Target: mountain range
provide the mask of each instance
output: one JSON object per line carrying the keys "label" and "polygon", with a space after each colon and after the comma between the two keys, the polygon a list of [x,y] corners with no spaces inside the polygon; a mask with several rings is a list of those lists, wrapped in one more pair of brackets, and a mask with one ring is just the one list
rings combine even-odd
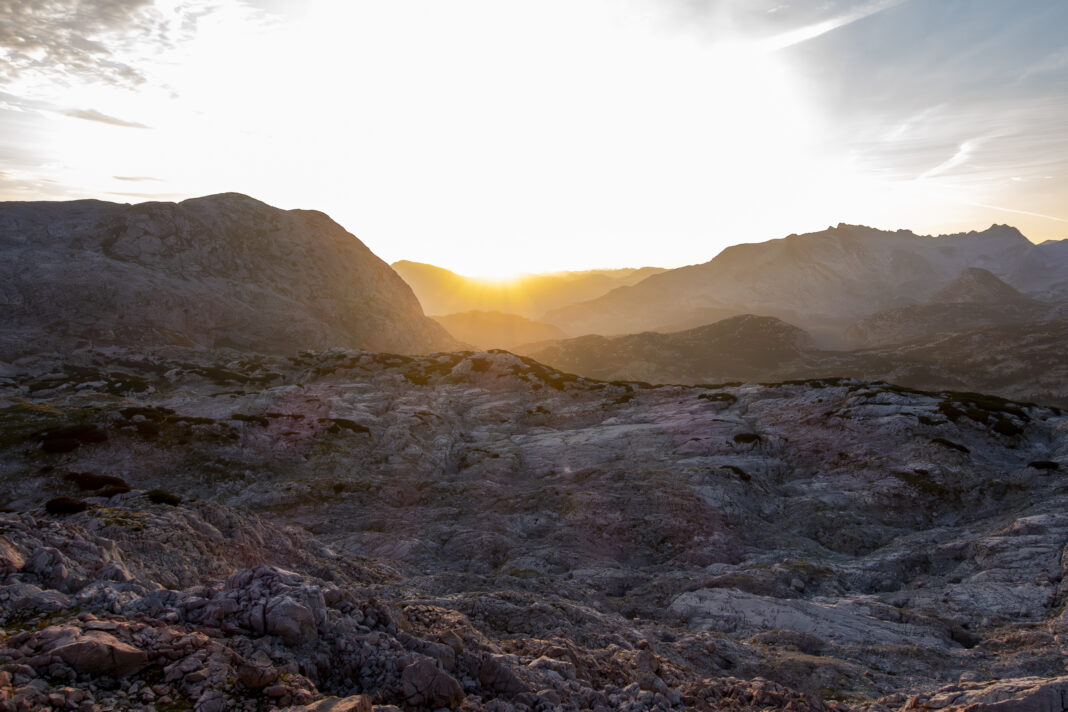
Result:
{"label": "mountain range", "polygon": [[1034,245],[1015,228],[997,224],[984,231],[928,237],[903,230],[894,232],[843,224],[821,232],[729,247],[707,263],[669,270],[597,298],[550,311],[542,319],[575,336],[591,333],[614,335],[647,331],[675,331],[707,324],[732,315],[751,314],[776,317],[805,329],[826,345],[843,345],[843,332],[855,322],[876,313],[925,302],[968,268],[983,268],[1026,295],[1046,301],[1068,299],[1068,247],[1064,241]]}

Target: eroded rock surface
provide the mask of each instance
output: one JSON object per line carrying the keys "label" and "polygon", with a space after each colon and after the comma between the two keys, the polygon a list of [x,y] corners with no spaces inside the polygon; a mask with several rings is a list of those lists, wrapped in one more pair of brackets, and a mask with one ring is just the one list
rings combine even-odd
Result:
{"label": "eroded rock surface", "polygon": [[[344,350],[283,357],[173,350],[148,353],[91,350],[59,359],[36,357],[8,363],[0,375],[0,477],[4,482],[0,537],[0,703],[26,707],[258,709],[339,705],[479,709],[696,709],[885,710],[1020,704],[1019,710],[1045,709],[1065,674],[1064,562],[1068,528],[1068,418],[1058,410],[965,393],[912,391],[880,383],[831,378],[787,384],[696,388],[588,381],[503,352],[406,357]],[[61,451],[44,446],[57,433],[102,433]],[[84,511],[48,514],[47,503],[58,496],[83,501]],[[77,651],[95,645],[105,669],[87,669]]]}

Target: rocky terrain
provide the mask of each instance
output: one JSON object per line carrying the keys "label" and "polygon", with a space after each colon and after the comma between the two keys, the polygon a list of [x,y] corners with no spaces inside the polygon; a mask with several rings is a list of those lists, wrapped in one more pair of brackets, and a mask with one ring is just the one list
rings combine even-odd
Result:
{"label": "rocky terrain", "polygon": [[440,324],[455,338],[480,350],[495,349],[509,350],[523,344],[567,338],[565,333],[554,326],[522,317],[518,315],[492,311],[471,311],[461,313],[432,317]]}
{"label": "rocky terrain", "polygon": [[225,351],[88,349],[61,357],[35,356],[6,363],[0,375],[0,593],[0,705],[5,709],[326,709],[650,710],[1057,710],[1068,689],[1064,666],[1065,543],[1068,535],[1068,416],[1058,410],[968,393],[912,391],[880,382],[833,379],[765,386],[683,387],[586,380],[504,352],[404,356],[337,350],[284,357]]}
{"label": "rocky terrain", "polygon": [[1034,244],[1013,227],[997,224],[984,231],[934,237],[920,236],[906,230],[891,232],[843,224],[827,231],[729,247],[707,263],[674,269],[649,277],[634,286],[616,289],[599,298],[553,310],[541,318],[575,336],[592,333],[614,335],[648,331],[679,331],[742,314],[773,316],[805,329],[826,345],[842,345],[842,331],[858,320],[876,313],[926,302],[968,268],[982,268],[1029,296],[1046,302],[1068,298],[1068,250],[1065,241]]}
{"label": "rocky terrain", "polygon": [[[921,336],[912,341],[864,349],[842,351],[821,349],[803,330],[775,318],[743,315],[692,330],[664,334],[651,332],[617,337],[591,336],[519,346],[516,350],[541,362],[566,371],[601,379],[632,379],[656,383],[700,384],[739,381],[769,382],[840,377],[887,381],[916,389],[976,391],[1068,408],[1068,361],[1063,356],[1068,339],[1068,319],[1012,322],[1000,325],[969,328],[938,322],[942,331],[914,328]],[[917,320],[916,324],[934,327],[931,321]],[[899,334],[913,329],[902,324]]]}
{"label": "rocky terrain", "polygon": [[599,297],[616,288],[635,284],[650,276],[665,271],[654,267],[577,271],[522,275],[516,279],[499,282],[466,277],[433,265],[403,260],[392,264],[393,269],[411,286],[427,314],[436,316],[476,311],[502,312],[537,320],[548,311]]}
{"label": "rocky terrain", "polygon": [[225,194],[172,203],[115,204],[97,201],[0,203],[0,358],[87,346],[227,346],[272,352],[294,352],[302,348],[348,347],[415,353],[455,348],[457,344],[439,325],[424,316],[414,294],[400,278],[356,238],[320,212],[303,210],[283,211],[239,194]]}

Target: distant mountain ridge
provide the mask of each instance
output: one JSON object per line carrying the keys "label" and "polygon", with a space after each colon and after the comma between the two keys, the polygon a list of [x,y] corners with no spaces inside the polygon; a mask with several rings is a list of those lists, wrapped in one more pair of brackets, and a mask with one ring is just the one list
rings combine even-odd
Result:
{"label": "distant mountain ridge", "polygon": [[1068,297],[1068,250],[1060,243],[1033,244],[1015,228],[999,224],[983,231],[924,238],[906,230],[891,232],[844,224],[821,232],[729,247],[709,262],[671,270],[650,277],[633,286],[616,289],[601,297],[548,312],[543,319],[571,333],[622,334],[692,325],[705,313],[721,317],[745,313],[772,316],[794,323],[819,336],[838,335],[854,321],[877,312],[926,301],[967,268],[984,268],[1025,294],[1046,299]]}
{"label": "distant mountain ridge", "polygon": [[1057,311],[1052,305],[1029,297],[997,278],[993,273],[981,268],[968,268],[958,277],[933,295],[927,303],[906,306],[875,313],[857,321],[844,332],[848,340],[856,346],[882,346],[904,343],[932,336],[939,333],[994,326],[1042,321],[1057,317]]}
{"label": "distant mountain ridge", "polygon": [[566,338],[566,334],[555,326],[528,319],[522,316],[494,311],[472,311],[467,312],[431,317],[440,324],[455,338],[478,349],[510,349],[521,344],[533,342]]}
{"label": "distant mountain ridge", "polygon": [[435,322],[424,316],[412,290],[359,240],[320,211],[281,210],[240,194],[226,193],[173,203],[153,202],[131,205],[96,201],[0,203],[0,358],[50,350],[67,351],[80,346],[223,346],[272,352],[340,347],[414,353],[454,349],[459,345]]}
{"label": "distant mountain ridge", "polygon": [[475,311],[501,312],[515,314],[531,319],[539,319],[547,311],[601,296],[618,287],[634,284],[649,276],[665,271],[654,267],[583,271],[525,275],[514,280],[501,283],[466,277],[433,265],[403,260],[392,264],[393,269],[411,286],[427,314],[435,316]]}
{"label": "distant mountain ridge", "polygon": [[848,378],[885,381],[904,386],[929,390],[976,391],[1068,408],[1068,359],[1063,358],[1068,340],[1068,319],[1008,322],[945,329],[937,333],[924,333],[912,341],[844,351],[820,349],[803,331],[776,318],[742,315],[703,327],[675,333],[645,333],[611,337],[593,335],[520,347],[515,351],[552,367],[587,377],[608,380],[637,380],[652,383],[698,384],[746,381],[770,383],[803,379]]}

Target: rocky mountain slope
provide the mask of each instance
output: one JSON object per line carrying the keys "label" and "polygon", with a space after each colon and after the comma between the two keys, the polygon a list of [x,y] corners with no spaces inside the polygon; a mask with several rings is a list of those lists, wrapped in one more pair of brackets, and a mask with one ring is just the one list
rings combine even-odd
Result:
{"label": "rocky mountain slope", "polygon": [[798,367],[814,348],[811,338],[802,330],[775,318],[742,315],[693,329],[665,334],[653,332],[613,337],[595,335],[519,346],[516,351],[556,368],[588,377],[609,380],[625,379],[663,383],[711,383],[735,380],[763,380],[768,373]]}
{"label": "rocky mountain slope", "polygon": [[880,312],[861,319],[846,330],[846,338],[856,346],[881,346],[919,340],[947,332],[993,326],[1046,321],[1057,317],[1064,309],[1026,296],[986,270],[979,268],[968,268],[958,278],[936,293],[927,303],[907,306]]}
{"label": "rocky mountain slope", "polygon": [[414,295],[404,282],[357,239],[319,211],[283,211],[238,194],[224,194],[180,202],[124,205],[93,201],[0,204],[0,358],[50,350],[67,351],[78,346],[133,345],[229,346],[283,352],[309,348],[353,347],[402,352],[426,352],[457,347],[441,327],[424,316]]}
{"label": "rocky mountain slope", "polygon": [[[656,383],[718,383],[736,381],[770,382],[831,377],[848,377],[887,381],[922,390],[948,389],[985,392],[1018,399],[1068,407],[1068,361],[1063,356],[1068,339],[1068,321],[1062,318],[1043,321],[1009,320],[1024,313],[996,306],[991,313],[1004,315],[1009,323],[965,329],[967,315],[986,315],[978,322],[989,322],[991,312],[969,311],[969,305],[944,305],[945,309],[919,310],[907,307],[863,323],[881,328],[880,335],[895,334],[894,341],[912,336],[914,340],[871,348],[842,351],[820,350],[800,329],[771,317],[738,316],[696,329],[666,334],[648,333],[614,337],[590,336],[518,347],[517,351],[557,368],[590,377],[610,379],[636,379]],[[918,310],[922,313],[910,322],[905,318]]]}
{"label": "rocky mountain slope", "polygon": [[0,478],[7,515],[0,516],[0,702],[9,709],[368,709],[373,705],[500,710],[599,709],[979,710],[982,703],[1030,711],[1065,693],[1064,549],[1068,525],[1068,417],[1059,411],[969,394],[913,392],[879,383],[846,380],[704,388],[597,382],[565,374],[504,352],[409,357],[337,350],[285,358],[233,352],[105,350],[60,359],[28,358],[6,366],[0,381]]}
{"label": "rocky mountain slope", "polygon": [[471,311],[434,317],[452,336],[465,344],[469,344],[479,349],[509,349],[527,343],[566,338],[566,334],[554,326],[515,315],[501,312]]}
{"label": "rocky mountain slope", "polygon": [[540,319],[545,312],[574,303],[597,298],[618,287],[631,285],[665,270],[650,267],[630,269],[596,270],[525,275],[513,281],[495,282],[466,277],[436,266],[408,261],[397,261],[391,266],[411,286],[427,314],[442,315],[474,311],[488,311],[515,314],[532,319]]}
{"label": "rocky mountain slope", "polygon": [[656,274],[631,287],[616,289],[600,298],[549,312],[543,319],[574,335],[596,333],[607,335],[689,327],[742,313],[774,316],[804,328],[823,340],[833,340],[854,321],[874,313],[926,301],[968,267],[983,268],[1030,296],[1047,300],[1068,296],[1068,253],[1056,242],[1034,245],[1014,228],[996,225],[984,231],[934,237],[919,236],[907,231],[888,232],[860,226],[842,225],[822,232],[729,247],[709,262]]}

